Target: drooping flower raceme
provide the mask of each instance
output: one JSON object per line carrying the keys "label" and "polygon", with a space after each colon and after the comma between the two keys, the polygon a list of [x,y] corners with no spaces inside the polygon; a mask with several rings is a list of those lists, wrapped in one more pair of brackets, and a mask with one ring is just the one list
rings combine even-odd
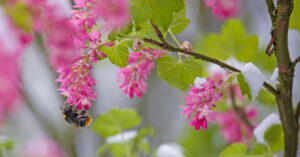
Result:
{"label": "drooping flower raceme", "polygon": [[61,91],[61,95],[67,96],[67,100],[65,102],[72,106],[74,105],[79,110],[87,110],[92,106],[91,101],[92,100],[96,100],[96,95],[97,95],[94,88],[92,87],[96,85],[96,80],[92,78],[90,74],[90,70],[92,69],[92,65],[90,64],[88,60],[90,56],[91,55],[88,55],[76,62],[69,68],[62,68],[58,70],[60,74],[59,78],[55,81],[60,82],[61,82],[61,87],[57,90]]}
{"label": "drooping flower raceme", "polygon": [[93,8],[92,10],[91,8],[95,1],[85,0],[76,0],[74,8],[77,10],[73,10],[73,14],[71,22],[76,29],[76,34],[74,34],[74,38],[77,49],[83,53],[83,54],[76,58],[70,66],[65,66],[61,67],[58,71],[60,74],[59,78],[55,81],[62,83],[59,89],[60,93],[68,98],[65,102],[71,106],[75,106],[79,110],[88,110],[92,105],[91,101],[96,99],[97,92],[93,87],[97,84],[96,83],[95,79],[91,77],[90,72],[93,67],[92,67],[91,63],[95,63],[98,62],[99,58],[106,58],[105,54],[99,50],[100,47],[105,46],[111,47],[115,43],[107,41],[101,41],[101,32],[95,29],[97,17],[92,15]]}
{"label": "drooping flower raceme", "polygon": [[158,58],[164,55],[165,55],[166,51],[163,51],[149,48],[145,48],[137,52],[131,52],[129,58],[128,62],[128,66],[124,68],[118,70],[119,73],[117,77],[117,81],[121,84],[119,84],[119,88],[121,88],[123,92],[129,96],[129,98],[133,98],[133,96],[135,96],[142,97],[142,93],[147,91],[147,84],[145,81],[150,73],[150,70],[155,67],[154,61]]}
{"label": "drooping flower raceme", "polygon": [[212,11],[213,13],[217,18],[222,20],[225,19],[237,16],[239,12],[239,0],[205,0],[207,6],[212,7],[213,9]]}
{"label": "drooping flower raceme", "polygon": [[[218,118],[217,123],[219,124],[221,131],[222,134],[225,138],[228,143],[238,142],[249,143],[251,138],[253,137],[253,132],[250,127],[245,124],[246,123],[241,120],[241,118],[237,116],[236,112],[232,109],[231,110],[224,112],[222,112],[218,113]],[[249,122],[252,122],[252,124],[255,124],[254,121],[257,117],[257,109],[253,107],[246,107],[243,112],[245,113],[245,116]]]}
{"label": "drooping flower raceme", "polygon": [[221,99],[221,98],[223,94],[217,90],[223,82],[221,80],[217,82],[216,82],[209,78],[207,78],[206,81],[200,82],[195,82],[195,85],[191,87],[188,93],[184,98],[186,101],[186,105],[181,107],[184,109],[182,112],[183,115],[187,115],[187,120],[191,118],[192,118],[190,122],[189,123],[190,126],[194,126],[196,130],[198,130],[202,127],[205,131],[206,130],[208,121],[209,122],[215,122],[216,118],[216,112],[215,112],[211,109],[217,106],[214,103]]}

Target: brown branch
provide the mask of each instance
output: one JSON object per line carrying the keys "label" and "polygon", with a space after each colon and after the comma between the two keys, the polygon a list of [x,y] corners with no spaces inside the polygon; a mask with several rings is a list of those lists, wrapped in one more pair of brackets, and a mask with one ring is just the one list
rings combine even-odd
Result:
{"label": "brown branch", "polygon": [[296,112],[295,117],[298,125],[299,123],[300,109],[300,101],[299,101],[296,107]]}
{"label": "brown branch", "polygon": [[292,12],[294,3],[293,0],[277,0],[277,7],[278,14],[276,18],[276,29],[277,33],[274,46],[276,51],[275,54],[278,70],[279,68],[279,80],[278,91],[281,91],[276,98],[284,132],[284,140],[285,146],[284,153],[284,157],[297,157],[298,141],[298,134],[299,124],[297,124],[297,119],[295,116],[295,112],[292,101],[293,88],[294,68],[292,67],[293,63],[291,60],[288,45],[288,34],[289,28],[290,16]]}
{"label": "brown branch", "polygon": [[250,128],[252,129],[250,130],[254,130],[254,127],[247,118],[245,112],[244,113],[244,108],[239,108],[236,103],[235,98],[235,94],[233,89],[231,85],[230,90],[231,100],[233,108],[238,117]]}
{"label": "brown branch", "polygon": [[292,67],[294,68],[299,61],[300,63],[300,56],[298,56],[292,63]]}
{"label": "brown branch", "polygon": [[[159,39],[163,41],[161,42],[159,42],[148,38],[144,38],[143,40],[148,43],[155,45],[169,51],[174,52],[179,52],[192,56],[197,59],[200,59],[204,61],[216,64],[220,66],[233,72],[237,72],[240,73],[242,72],[238,69],[230,65],[215,58],[212,58],[202,54],[184,49],[174,47],[168,43],[163,39]],[[266,82],[263,83],[264,87],[276,96],[277,96],[279,92],[276,89]],[[152,24],[157,36],[160,38],[161,34],[162,34],[158,27],[154,24],[152,22]],[[166,42],[163,42],[164,41]]]}

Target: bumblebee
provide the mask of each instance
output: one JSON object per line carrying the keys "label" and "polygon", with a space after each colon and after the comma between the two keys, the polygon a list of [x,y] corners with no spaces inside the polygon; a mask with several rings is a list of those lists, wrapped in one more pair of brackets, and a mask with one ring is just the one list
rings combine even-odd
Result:
{"label": "bumblebee", "polygon": [[64,108],[63,111],[63,118],[70,124],[77,128],[81,128],[89,126],[91,124],[92,120],[91,116],[89,116],[85,115],[85,111],[80,112],[82,113],[78,113],[78,111],[71,106]]}

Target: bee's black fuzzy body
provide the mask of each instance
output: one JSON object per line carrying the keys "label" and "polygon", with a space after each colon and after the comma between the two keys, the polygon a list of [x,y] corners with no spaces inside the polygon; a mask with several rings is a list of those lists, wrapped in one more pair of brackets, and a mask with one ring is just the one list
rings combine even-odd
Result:
{"label": "bee's black fuzzy body", "polygon": [[92,118],[89,116],[83,115],[86,113],[84,112],[80,113],[82,114],[77,113],[77,110],[76,109],[72,109],[74,108],[70,106],[63,109],[63,116],[66,121],[70,124],[77,128],[81,128],[86,127],[90,125],[92,121]]}

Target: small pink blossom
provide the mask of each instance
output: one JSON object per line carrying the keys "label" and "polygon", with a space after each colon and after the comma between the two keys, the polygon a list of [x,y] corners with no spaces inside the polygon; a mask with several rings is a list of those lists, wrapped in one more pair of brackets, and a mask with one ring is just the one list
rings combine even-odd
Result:
{"label": "small pink blossom", "polygon": [[61,146],[55,141],[51,138],[46,136],[38,136],[29,140],[22,149],[21,153],[21,157],[67,157],[66,153],[65,152]]}
{"label": "small pink blossom", "polygon": [[120,28],[124,26],[129,22],[130,18],[129,8],[129,4],[128,0],[98,0],[95,5],[95,7],[91,10],[93,11],[93,15],[97,17],[100,16],[105,21],[107,25],[105,26],[108,28],[117,29],[115,28]]}
{"label": "small pink blossom", "polygon": [[[236,96],[238,100],[244,100],[246,97],[242,95],[239,85],[238,86],[237,82],[232,82],[225,85],[224,86],[222,90],[224,90],[226,93],[226,101],[228,104],[232,104],[231,99],[232,98],[230,93],[231,88],[233,88],[235,95]],[[208,69],[210,75],[214,81],[227,80],[229,78],[231,74],[225,70],[220,67],[215,65],[211,65]]]}
{"label": "small pink blossom", "polygon": [[118,70],[119,73],[117,77],[117,81],[121,84],[119,84],[119,88],[121,88],[123,92],[129,96],[129,98],[133,98],[133,96],[135,96],[142,97],[142,93],[145,93],[147,89],[147,84],[145,81],[150,73],[150,70],[154,68],[155,66],[154,61],[158,58],[162,56],[167,52],[165,51],[157,50],[155,49],[145,48],[137,52],[131,52],[129,58],[128,62],[128,66],[124,68]]}
{"label": "small pink blossom", "polygon": [[221,85],[222,81],[215,82],[211,79],[207,77],[206,82],[202,83],[199,85],[195,86],[191,86],[191,87],[188,93],[184,98],[186,101],[186,105],[181,107],[184,109],[182,112],[183,115],[187,115],[187,120],[191,118],[192,116],[192,120],[189,123],[190,126],[194,126],[196,130],[198,130],[202,127],[205,131],[207,128],[207,123],[210,122],[215,122],[216,113],[210,109],[216,107],[214,103],[221,99],[222,95],[222,93],[217,91],[217,88]]}
{"label": "small pink blossom", "polygon": [[239,12],[239,8],[240,8],[238,0],[205,0],[207,6],[212,7],[213,9],[212,11],[214,15],[216,15],[217,18],[222,20],[225,19],[237,16]]}
{"label": "small pink blossom", "polygon": [[[222,135],[223,135],[228,143],[239,142],[245,143],[249,143],[251,139],[253,136],[253,132],[250,127],[247,126],[237,115],[233,109],[230,110],[226,112],[217,113],[220,115],[217,121],[217,122],[220,127]],[[257,117],[257,109],[253,107],[246,107],[244,110],[246,118],[251,122],[255,124],[254,121]]]}

